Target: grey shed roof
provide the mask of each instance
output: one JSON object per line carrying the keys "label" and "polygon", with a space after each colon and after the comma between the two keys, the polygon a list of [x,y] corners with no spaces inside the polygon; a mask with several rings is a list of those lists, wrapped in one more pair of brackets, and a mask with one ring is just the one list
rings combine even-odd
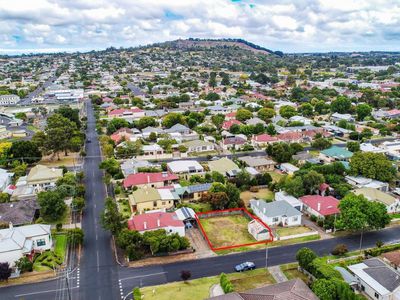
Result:
{"label": "grey shed roof", "polygon": [[192,185],[187,187],[187,188],[190,193],[199,192],[208,191],[211,187],[211,183],[206,183],[204,184]]}
{"label": "grey shed roof", "polygon": [[[285,216],[289,217],[301,215],[301,212],[291,206],[288,202],[284,200],[280,201],[275,201],[268,203],[263,200],[259,200],[253,199],[251,200],[250,201],[250,205],[251,204],[258,208],[264,215],[268,217]],[[264,214],[264,210],[265,208],[265,212]]]}

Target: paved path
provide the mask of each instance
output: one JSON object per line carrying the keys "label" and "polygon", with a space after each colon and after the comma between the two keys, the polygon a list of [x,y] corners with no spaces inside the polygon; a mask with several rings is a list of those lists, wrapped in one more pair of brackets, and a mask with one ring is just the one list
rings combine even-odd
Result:
{"label": "paved path", "polygon": [[225,294],[220,284],[215,284],[211,286],[210,291],[210,297],[214,297],[218,296],[223,295]]}
{"label": "paved path", "polygon": [[268,270],[274,279],[275,279],[276,283],[281,283],[289,280],[287,278],[286,276],[282,271],[280,268],[280,266],[272,266],[274,267],[269,267]]}
{"label": "paved path", "polygon": [[307,218],[303,216],[302,219],[302,224],[312,229],[313,230],[318,232],[322,240],[323,239],[328,239],[333,238],[333,235],[326,233],[322,228],[318,226],[313,222]]}

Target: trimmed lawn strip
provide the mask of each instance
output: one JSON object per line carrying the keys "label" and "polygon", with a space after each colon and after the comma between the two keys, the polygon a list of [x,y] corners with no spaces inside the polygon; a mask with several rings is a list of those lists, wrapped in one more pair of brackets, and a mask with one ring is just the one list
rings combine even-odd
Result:
{"label": "trimmed lawn strip", "polygon": [[66,250],[67,242],[67,235],[65,234],[56,234],[58,235],[54,235],[53,237],[55,241],[55,245],[54,250],[55,254],[63,258],[63,262],[65,259]]}
{"label": "trimmed lawn strip", "polygon": [[[182,281],[170,283],[162,285],[146,287],[141,289],[142,294],[144,295],[144,299],[168,300],[172,299],[177,300],[185,300],[189,299],[194,300],[202,300],[210,297],[209,292],[212,285],[219,283],[219,276],[213,276],[187,281],[186,283]],[[234,286],[235,291],[242,291],[262,286],[266,284],[271,284],[275,282],[271,275],[266,272],[265,268],[261,268],[255,270],[238,273],[227,274],[228,278],[230,279]],[[155,292],[153,295],[153,289]]]}
{"label": "trimmed lawn strip", "polygon": [[[303,237],[285,240],[280,241],[276,241],[269,245],[270,248],[276,247],[301,243],[320,239],[320,237],[318,234],[314,235]],[[265,248],[265,244],[257,244],[259,245],[255,245],[249,246],[236,248],[224,250],[214,251],[218,255],[223,255],[231,253],[242,252],[251,251]]]}
{"label": "trimmed lawn strip", "polygon": [[269,171],[271,172],[266,172],[270,174],[274,182],[279,182],[281,178],[285,176],[285,174],[283,174],[273,171]]}
{"label": "trimmed lawn strip", "polygon": [[251,243],[256,241],[248,232],[247,228],[249,221],[247,218],[242,215],[230,215],[226,216],[222,216],[199,219],[211,243],[215,248],[220,247],[227,246],[231,246]]}
{"label": "trimmed lawn strip", "polygon": [[276,228],[276,231],[280,237],[294,235],[299,234],[306,233],[311,231],[312,230],[305,226],[297,226],[295,227],[286,227],[282,228],[280,227]]}

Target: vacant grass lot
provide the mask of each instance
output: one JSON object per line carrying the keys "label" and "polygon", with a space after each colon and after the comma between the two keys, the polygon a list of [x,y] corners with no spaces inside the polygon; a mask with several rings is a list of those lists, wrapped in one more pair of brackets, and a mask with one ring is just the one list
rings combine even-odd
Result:
{"label": "vacant grass lot", "polygon": [[270,200],[273,200],[274,198],[274,193],[267,188],[259,189],[259,190],[260,191],[256,192],[245,191],[240,194],[240,197],[244,202],[246,206],[248,205],[250,200],[254,198]]}
{"label": "vacant grass lot", "polygon": [[299,278],[305,282],[307,284],[309,281],[308,277],[297,269],[298,265],[297,263],[290,263],[292,264],[281,265],[280,268],[285,275],[288,279],[289,280]]}
{"label": "vacant grass lot", "polygon": [[306,233],[311,231],[312,230],[305,226],[295,226],[297,227],[293,227],[277,228],[276,230],[277,234],[281,237],[283,236],[287,236],[299,234]]}
{"label": "vacant grass lot", "polygon": [[257,241],[248,233],[247,226],[249,220],[242,215],[229,215],[231,216],[215,217],[200,219],[200,221],[211,243],[215,248],[220,247],[237,245],[251,243]]}
{"label": "vacant grass lot", "polygon": [[[202,300],[210,297],[209,292],[212,285],[219,283],[219,276],[215,276],[211,277],[207,277],[188,281],[189,282],[176,282],[163,285],[146,287],[141,289],[143,295],[143,299],[147,299],[168,300],[172,299],[177,300]],[[227,274],[228,278],[230,279],[234,286],[235,291],[242,291],[262,286],[268,284],[275,283],[271,275],[263,268],[262,269],[258,269],[241,273],[237,273]]]}
{"label": "vacant grass lot", "polygon": [[286,175],[278,171],[270,171],[272,172],[268,172],[271,176],[274,182],[279,182],[281,178],[285,176]]}

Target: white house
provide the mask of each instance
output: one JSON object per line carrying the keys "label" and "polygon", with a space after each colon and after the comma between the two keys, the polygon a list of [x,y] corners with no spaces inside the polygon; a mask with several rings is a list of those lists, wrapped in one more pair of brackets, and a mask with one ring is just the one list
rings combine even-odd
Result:
{"label": "white house", "polygon": [[371,258],[361,263],[348,266],[349,269],[354,275],[357,280],[358,288],[372,299],[387,300],[396,300],[400,299],[400,273],[388,265],[378,258]]}
{"label": "white house", "polygon": [[351,114],[341,114],[336,112],[331,115],[331,120],[335,122],[337,122],[343,120],[347,121],[348,122],[353,122],[354,120],[354,119]]}
{"label": "white house", "polygon": [[11,267],[13,267],[16,261],[25,256],[30,256],[37,252],[41,252],[46,250],[50,250],[52,246],[51,227],[50,225],[38,224],[29,225],[17,227],[13,227],[11,222],[9,228],[0,230],[0,262],[8,262]]}
{"label": "white house", "polygon": [[13,105],[17,104],[20,100],[20,97],[18,95],[10,94],[8,95],[0,95],[0,105]]}
{"label": "white house", "polygon": [[347,175],[345,178],[346,182],[355,187],[360,188],[364,187],[369,188],[374,188],[383,192],[388,192],[389,190],[389,185],[388,183],[360,176],[354,176]]}
{"label": "white house", "polygon": [[296,226],[301,225],[301,219],[302,213],[296,209],[291,206],[288,202],[284,201],[276,201],[268,203],[263,200],[259,200],[252,199],[250,202],[250,206],[254,213],[266,224],[270,226],[274,226],[278,225],[285,226]]}
{"label": "white house", "polygon": [[276,193],[275,194],[275,201],[284,201],[288,202],[291,206],[300,211],[304,210],[303,209],[303,203],[293,196],[286,193],[287,192],[281,191]]}
{"label": "white house", "polygon": [[186,177],[196,174],[198,175],[202,175],[204,173],[204,169],[197,161],[193,160],[181,160],[177,161],[167,162],[167,167],[169,171],[178,175]]}
{"label": "white house", "polygon": [[293,173],[299,170],[299,168],[289,163],[283,163],[280,165],[280,169],[284,172],[290,175],[291,175],[295,174]]}
{"label": "white house", "polygon": [[193,141],[188,141],[183,143],[184,146],[187,147],[188,151],[187,150],[188,153],[195,152],[199,153],[202,152],[209,152],[214,150],[216,148],[215,147],[214,143],[206,141],[200,140],[191,140]]}

